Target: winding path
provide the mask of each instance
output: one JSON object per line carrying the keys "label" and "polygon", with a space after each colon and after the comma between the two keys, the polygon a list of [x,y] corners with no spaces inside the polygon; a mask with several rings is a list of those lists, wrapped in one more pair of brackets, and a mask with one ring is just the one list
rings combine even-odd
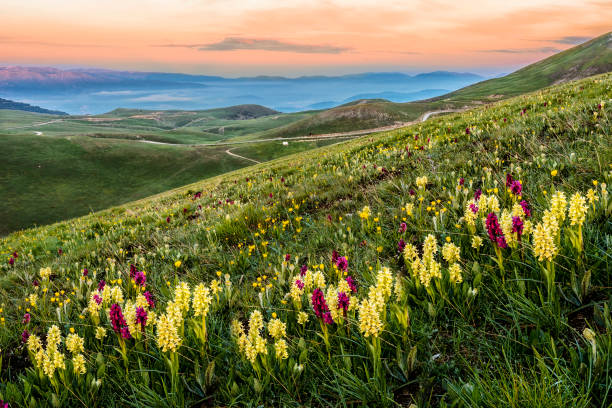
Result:
{"label": "winding path", "polygon": [[447,110],[443,110],[433,111],[427,112],[422,116],[421,121],[422,122],[426,121],[429,117],[436,114],[444,113],[459,112],[463,110],[461,109],[445,109]]}
{"label": "winding path", "polygon": [[54,123],[61,122],[64,120],[62,119],[57,119],[53,120],[41,123],[37,123],[29,125],[22,126],[9,128],[1,129],[0,130],[11,130],[27,128],[36,127]]}
{"label": "winding path", "polygon": [[246,160],[247,160],[258,164],[262,162],[256,160],[239,155],[232,152],[231,153],[231,149],[229,149],[224,152],[231,156]]}

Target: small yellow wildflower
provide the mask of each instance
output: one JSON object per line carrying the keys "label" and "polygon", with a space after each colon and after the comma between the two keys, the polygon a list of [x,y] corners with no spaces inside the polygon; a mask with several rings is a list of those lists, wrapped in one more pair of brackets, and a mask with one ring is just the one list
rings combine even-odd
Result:
{"label": "small yellow wildflower", "polygon": [[102,327],[97,327],[96,330],[95,335],[96,339],[101,340],[103,340],[106,336],[106,329]]}
{"label": "small yellow wildflower", "polygon": [[588,209],[585,198],[580,195],[577,191],[570,199],[569,210],[569,217],[571,221],[571,225],[576,225],[581,226],[584,222],[586,217],[586,213]]}
{"label": "small yellow wildflower", "polygon": [[84,339],[77,334],[72,333],[67,336],[65,342],[67,350],[71,352],[73,355],[84,351]]}
{"label": "small yellow wildflower", "polygon": [[309,316],[306,312],[300,311],[298,314],[297,320],[298,324],[304,325],[307,322],[309,318]]}
{"label": "small yellow wildflower", "polygon": [[178,333],[178,329],[173,320],[167,313],[160,316],[157,320],[157,343],[164,353],[168,351],[174,352],[179,347],[182,341]]}
{"label": "small yellow wildflower", "polygon": [[365,338],[366,337],[372,336],[377,338],[383,327],[377,305],[375,301],[373,302],[367,298],[360,303],[358,311],[359,327]]}
{"label": "small yellow wildflower", "polygon": [[534,246],[533,250],[535,255],[538,259],[540,261],[546,260],[550,262],[556,255],[557,249],[554,243],[554,238],[549,229],[544,223],[538,223],[533,232],[533,242]]}
{"label": "small yellow wildflower", "polygon": [[[442,250],[442,254],[444,259],[450,264],[457,262],[460,260],[460,248],[455,245],[456,244],[450,243],[446,243],[443,247]],[[450,242],[450,237],[446,237],[449,238],[448,242],[449,241]]]}
{"label": "small yellow wildflower", "polygon": [[210,289],[206,287],[202,282],[194,289],[193,294],[192,305],[194,312],[194,316],[202,316],[204,319],[208,313],[209,307],[212,302],[212,298],[210,294]]}
{"label": "small yellow wildflower", "polygon": [[286,335],[286,324],[284,323],[279,319],[275,318],[268,323],[268,332],[273,338],[277,340],[280,339]]}
{"label": "small yellow wildflower", "polygon": [[72,364],[73,362],[73,369],[74,373],[78,375],[82,375],[86,373],[85,360],[83,355],[79,353],[73,357]]}
{"label": "small yellow wildflower", "polygon": [[274,343],[275,353],[276,358],[279,360],[287,359],[288,357],[288,353],[287,349],[288,349],[286,341],[283,339],[279,339]]}
{"label": "small yellow wildflower", "polygon": [[461,283],[462,281],[461,267],[458,263],[454,263],[450,266],[449,271],[449,275],[451,282],[456,283]]}

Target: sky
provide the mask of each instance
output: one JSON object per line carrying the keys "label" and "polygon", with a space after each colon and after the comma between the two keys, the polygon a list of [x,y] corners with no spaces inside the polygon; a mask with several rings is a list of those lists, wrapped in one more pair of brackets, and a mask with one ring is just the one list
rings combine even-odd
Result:
{"label": "sky", "polygon": [[227,76],[274,75],[294,76],[320,74],[332,75],[375,71],[424,72],[436,70],[466,71],[487,74],[508,72],[612,30],[612,2],[608,0],[414,0],[390,1],[336,0],[108,0],[1,0],[0,8],[0,63],[4,65],[38,65],[62,67],[95,67],[125,70],[195,73]]}

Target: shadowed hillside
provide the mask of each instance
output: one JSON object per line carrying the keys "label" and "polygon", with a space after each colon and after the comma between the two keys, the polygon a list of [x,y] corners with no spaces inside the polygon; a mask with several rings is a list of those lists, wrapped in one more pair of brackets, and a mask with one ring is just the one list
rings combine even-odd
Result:
{"label": "shadowed hillside", "polygon": [[0,98],[0,109],[7,110],[16,110],[32,112],[45,114],[58,115],[68,115],[67,113],[59,111],[45,109],[40,107],[31,105],[26,103],[17,102],[5,99]]}

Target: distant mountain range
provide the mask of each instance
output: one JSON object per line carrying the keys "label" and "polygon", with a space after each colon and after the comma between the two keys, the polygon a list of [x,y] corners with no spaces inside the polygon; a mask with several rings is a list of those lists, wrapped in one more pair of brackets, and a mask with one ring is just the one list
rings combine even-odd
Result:
{"label": "distant mountain range", "polygon": [[332,76],[303,76],[295,78],[276,76],[264,76],[229,78],[218,76],[126,71],[118,71],[99,69],[71,69],[65,70],[49,67],[0,66],[0,90],[41,88],[54,89],[71,89],[75,87],[88,88],[103,85],[112,87],[121,86],[170,86],[185,85],[202,87],[209,83],[282,82],[300,83],[313,82],[335,82],[339,81],[356,82],[378,82],[387,83],[391,82],[402,83],[410,82],[421,86],[432,84],[455,82],[474,82],[484,79],[480,75],[469,73],[461,73],[445,71],[437,71],[412,75],[390,72],[379,72]]}
{"label": "distant mountain range", "polygon": [[5,110],[18,110],[39,113],[45,114],[62,115],[68,115],[67,113],[60,111],[50,110],[35,106],[25,103],[17,102],[5,99],[0,98],[0,110],[4,109]]}
{"label": "distant mountain range", "polygon": [[36,101],[40,105],[74,114],[103,113],[119,107],[160,110],[175,109],[189,110],[204,109],[243,104],[261,104],[280,111],[289,112],[314,109],[324,109],[362,98],[384,98],[396,102],[406,102],[440,95],[480,81],[484,78],[476,74],[439,71],[410,75],[402,73],[367,73],[336,76],[305,76],[294,78],[267,76],[228,78],[217,76],[103,70],[99,69],[61,69],[44,67],[0,66],[0,96],[14,100]]}

